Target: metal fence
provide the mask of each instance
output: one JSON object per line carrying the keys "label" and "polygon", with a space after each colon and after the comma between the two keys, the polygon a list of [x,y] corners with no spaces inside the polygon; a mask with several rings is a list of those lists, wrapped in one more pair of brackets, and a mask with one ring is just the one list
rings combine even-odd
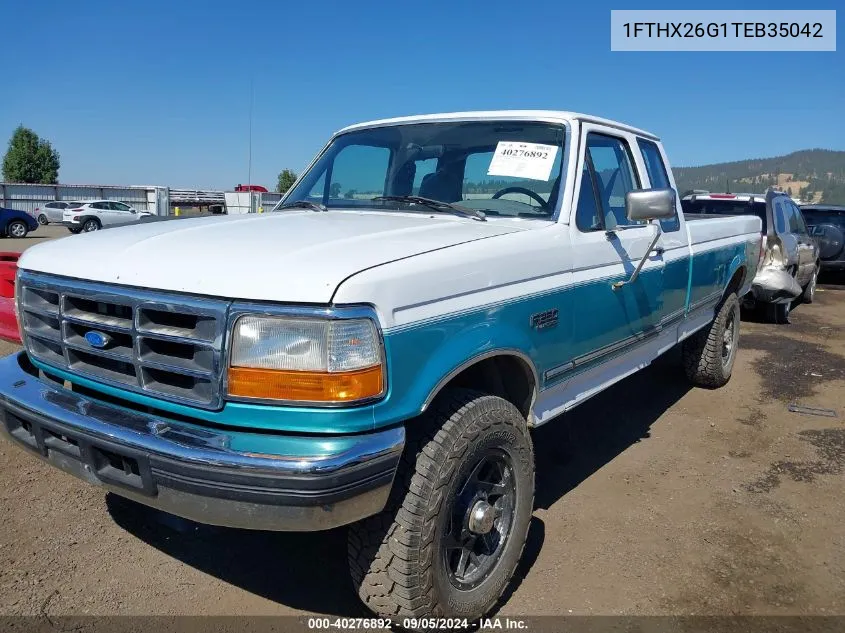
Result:
{"label": "metal fence", "polygon": [[112,200],[126,203],[141,211],[148,211],[157,215],[170,215],[172,206],[201,207],[223,206],[230,214],[269,212],[284,194],[273,192],[227,192],[212,190],[191,190],[154,186],[71,185],[67,184],[47,185],[1,182],[0,187],[0,206],[20,210],[32,214],[49,202],[60,201]]}
{"label": "metal fence", "polygon": [[223,205],[225,202],[223,191],[209,190],[194,190],[176,189],[170,188],[170,201],[173,206],[202,206]]}
{"label": "metal fence", "polygon": [[48,185],[0,182],[0,206],[33,213],[48,202],[61,201],[112,200],[126,203],[141,211],[148,211],[157,215],[168,215],[170,204],[168,187],[148,186],[64,185],[66,184]]}

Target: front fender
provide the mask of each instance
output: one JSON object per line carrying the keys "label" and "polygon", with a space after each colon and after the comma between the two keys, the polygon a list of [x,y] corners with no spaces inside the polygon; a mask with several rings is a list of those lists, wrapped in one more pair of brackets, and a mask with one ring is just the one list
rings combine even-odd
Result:
{"label": "front fender", "polygon": [[536,351],[526,329],[503,322],[492,314],[493,310],[386,333],[385,342],[389,371],[389,394],[384,404],[389,406],[389,419],[379,420],[380,406],[376,406],[376,426],[416,416],[423,411],[443,386],[462,370],[486,358],[497,355],[508,355],[517,357],[527,364],[535,376],[535,388],[539,388]]}

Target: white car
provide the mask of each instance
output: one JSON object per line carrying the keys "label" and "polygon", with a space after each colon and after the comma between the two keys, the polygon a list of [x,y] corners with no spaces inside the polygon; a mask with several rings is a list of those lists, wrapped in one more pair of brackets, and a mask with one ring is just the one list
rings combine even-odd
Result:
{"label": "white car", "polygon": [[83,203],[73,201],[57,201],[50,202],[39,208],[36,208],[33,214],[39,224],[44,225],[51,223],[63,223],[63,212],[69,208]]}
{"label": "white car", "polygon": [[73,233],[97,231],[104,227],[135,222],[146,216],[153,215],[147,211],[139,211],[125,203],[109,200],[94,200],[96,201],[79,202],[68,206],[63,212],[63,222],[69,229]]}

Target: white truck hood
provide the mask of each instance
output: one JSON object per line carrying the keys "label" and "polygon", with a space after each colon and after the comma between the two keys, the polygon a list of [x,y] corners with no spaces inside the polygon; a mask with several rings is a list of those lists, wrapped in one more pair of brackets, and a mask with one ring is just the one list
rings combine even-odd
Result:
{"label": "white truck hood", "polygon": [[381,264],[462,243],[517,231],[521,228],[509,223],[481,222],[455,216],[365,211],[336,211],[322,212],[292,210],[258,215],[209,217],[147,223],[77,235],[39,245],[25,251],[18,264],[22,269],[99,282],[238,299],[310,303],[328,303],[340,283],[353,274]]}

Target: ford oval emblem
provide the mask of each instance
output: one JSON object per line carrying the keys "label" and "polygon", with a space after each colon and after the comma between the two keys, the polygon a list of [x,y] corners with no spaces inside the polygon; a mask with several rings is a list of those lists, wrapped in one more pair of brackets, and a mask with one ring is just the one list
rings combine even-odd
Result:
{"label": "ford oval emblem", "polygon": [[93,330],[87,332],[84,336],[85,339],[90,346],[99,349],[103,349],[108,345],[111,339],[108,335],[102,332]]}

